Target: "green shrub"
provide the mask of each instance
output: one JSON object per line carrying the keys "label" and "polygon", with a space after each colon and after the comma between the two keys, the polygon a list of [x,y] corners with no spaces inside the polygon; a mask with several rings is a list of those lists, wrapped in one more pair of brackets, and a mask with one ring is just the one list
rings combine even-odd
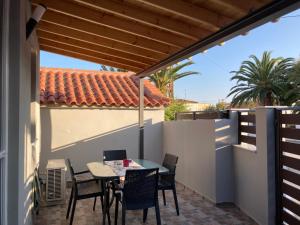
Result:
{"label": "green shrub", "polygon": [[187,107],[186,106],[183,102],[178,102],[180,101],[173,100],[169,106],[165,108],[165,121],[175,120],[175,116],[177,112],[184,112],[188,111]]}

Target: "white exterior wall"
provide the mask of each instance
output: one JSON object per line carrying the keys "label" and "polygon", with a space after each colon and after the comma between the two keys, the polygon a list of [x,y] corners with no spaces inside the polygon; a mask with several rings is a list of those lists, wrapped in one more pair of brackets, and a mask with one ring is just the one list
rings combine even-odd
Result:
{"label": "white exterior wall", "polygon": [[163,137],[164,137],[163,148],[165,152],[177,155],[179,158],[178,165],[176,171],[176,179],[177,181],[194,190],[207,198],[216,203],[227,202],[232,202],[233,198],[232,183],[233,179],[232,170],[232,150],[230,145],[232,140],[231,135],[232,131],[231,120],[226,119],[222,120],[184,120],[164,122]]}
{"label": "white exterior wall", "polygon": [[33,207],[32,198],[32,181],[34,168],[38,164],[39,146],[39,132],[38,125],[39,105],[37,84],[39,84],[39,53],[37,37],[34,32],[28,40],[26,40],[26,23],[31,15],[31,5],[29,0],[23,1],[9,1],[9,6],[7,19],[8,21],[8,27],[5,31],[8,35],[8,42],[6,46],[8,53],[7,69],[8,77],[7,85],[8,89],[8,103],[7,110],[8,114],[7,127],[7,141],[7,201],[6,216],[8,225],[20,225],[32,223],[32,215],[31,211]]}
{"label": "white exterior wall", "polygon": [[[44,171],[48,159],[70,158],[76,169],[81,170],[86,169],[86,163],[102,159],[103,150],[116,149],[126,149],[129,158],[138,158],[139,144],[138,110],[134,109],[120,109],[77,107],[41,107],[41,144],[40,169]],[[164,109],[145,109],[145,125],[144,144],[145,158],[161,163],[162,155],[162,122],[164,119]]]}
{"label": "white exterior wall", "polygon": [[247,214],[257,221],[261,225],[267,224],[271,225],[275,224],[275,146],[274,117],[274,113],[273,109],[267,108],[256,108],[256,150],[250,150],[242,146],[238,145],[233,146],[234,154],[234,160],[235,190],[235,204],[243,210]]}
{"label": "white exterior wall", "polygon": [[163,137],[164,135],[163,146],[164,152],[172,153],[179,156],[176,178],[176,180],[194,190],[215,203],[229,202],[233,202],[243,211],[261,225],[275,225],[275,148],[274,117],[274,112],[272,108],[256,108],[256,128],[257,136],[256,143],[256,148],[241,145],[237,145],[238,125],[236,112],[230,112],[230,119],[214,120],[187,120],[164,122]]}
{"label": "white exterior wall", "polygon": [[176,173],[176,180],[181,183],[194,190],[215,202],[215,171],[215,151],[214,146],[215,142],[214,135],[214,120],[204,120],[186,121],[182,120],[180,121],[172,121],[164,122],[163,137],[164,135],[164,151],[168,153],[174,154],[179,157]]}

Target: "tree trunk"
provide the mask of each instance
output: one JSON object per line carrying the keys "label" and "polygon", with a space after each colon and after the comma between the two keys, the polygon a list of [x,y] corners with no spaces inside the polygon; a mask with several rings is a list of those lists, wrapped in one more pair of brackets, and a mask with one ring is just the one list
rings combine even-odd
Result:
{"label": "tree trunk", "polygon": [[268,92],[264,100],[264,106],[273,106],[272,95],[272,93],[270,92]]}
{"label": "tree trunk", "polygon": [[169,85],[170,85],[170,97],[169,95],[170,98],[174,99],[174,81],[171,81]]}

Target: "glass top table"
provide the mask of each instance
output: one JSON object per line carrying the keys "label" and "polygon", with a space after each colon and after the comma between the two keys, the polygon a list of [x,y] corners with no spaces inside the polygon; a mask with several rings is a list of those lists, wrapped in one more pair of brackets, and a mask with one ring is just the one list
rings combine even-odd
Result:
{"label": "glass top table", "polygon": [[[110,221],[109,210],[111,205],[114,199],[114,194],[110,203],[110,197],[109,190],[110,188],[108,184],[110,180],[120,177],[120,175],[116,174],[114,169],[113,166],[106,165],[105,163],[101,162],[91,162],[86,164],[88,169],[95,179],[99,179],[99,180],[103,181],[99,183],[102,187],[102,189],[104,194],[103,205],[103,211],[102,224],[105,225],[106,220],[106,216],[108,216],[108,221],[110,225]],[[135,163],[140,165],[139,168],[149,169],[154,168],[158,168],[160,174],[168,173],[169,171],[168,169],[164,167],[157,163],[148,160],[140,159],[133,159],[131,160]],[[123,164],[118,163],[118,167],[119,166]],[[132,169],[129,166],[128,169]]]}
{"label": "glass top table", "polygon": [[[106,163],[100,162],[90,162],[92,163],[88,163],[87,166],[88,169],[95,178],[100,179],[109,179],[118,177],[121,176],[114,172],[113,167],[105,164]],[[167,173],[170,171],[168,169],[159,164],[149,160],[141,159],[132,159],[133,161],[143,167],[144,169],[159,168],[159,173],[162,174]],[[127,169],[131,169],[130,167]]]}

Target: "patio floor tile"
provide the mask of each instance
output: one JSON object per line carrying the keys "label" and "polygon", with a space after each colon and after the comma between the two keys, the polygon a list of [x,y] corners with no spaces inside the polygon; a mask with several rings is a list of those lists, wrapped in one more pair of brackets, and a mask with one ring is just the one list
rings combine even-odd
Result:
{"label": "patio floor tile", "polygon": [[[177,188],[180,211],[180,216],[177,216],[174,204],[172,192],[168,191],[166,192],[167,206],[163,205],[161,192],[159,196],[162,225],[245,225],[256,225],[256,223],[242,212],[235,206],[218,207],[214,204],[187,188],[185,188],[181,185],[178,185]],[[92,209],[93,205],[93,199],[84,200],[78,201],[74,219],[74,225],[100,225],[102,216],[100,202],[98,199],[95,213]],[[69,221],[65,219],[67,204],[54,206],[44,207],[40,209],[39,215],[36,215],[34,219],[34,225],[67,225]],[[126,218],[126,224],[131,225],[142,225],[142,211],[127,211]],[[154,209],[149,209],[147,221],[144,225],[155,225],[156,223]],[[110,212],[113,225],[114,219],[114,205],[113,205]],[[119,217],[118,224],[121,224],[121,209],[119,209]],[[67,200],[68,198],[69,189],[67,192]]]}

